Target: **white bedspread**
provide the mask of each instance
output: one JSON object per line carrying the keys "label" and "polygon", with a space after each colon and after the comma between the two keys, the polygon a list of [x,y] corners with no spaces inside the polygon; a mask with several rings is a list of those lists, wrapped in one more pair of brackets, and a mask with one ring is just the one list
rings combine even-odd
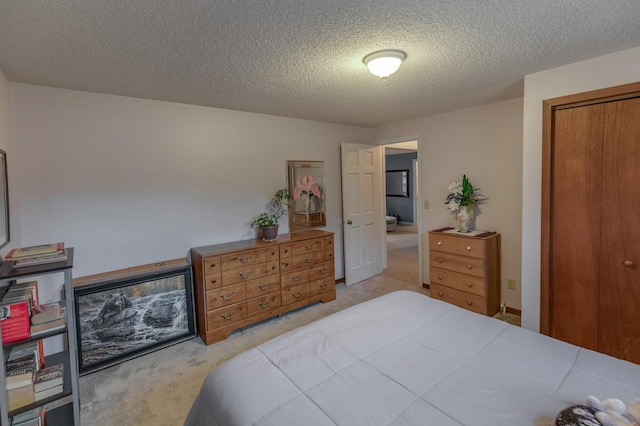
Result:
{"label": "white bedspread", "polygon": [[558,412],[570,405],[584,402],[587,395],[592,394],[600,398],[617,397],[625,401],[640,396],[640,366],[568,344],[410,291],[397,291],[349,308],[277,337],[218,366],[207,377],[185,423],[189,426],[202,425],[346,425],[488,425],[532,425],[544,417],[554,418]]}

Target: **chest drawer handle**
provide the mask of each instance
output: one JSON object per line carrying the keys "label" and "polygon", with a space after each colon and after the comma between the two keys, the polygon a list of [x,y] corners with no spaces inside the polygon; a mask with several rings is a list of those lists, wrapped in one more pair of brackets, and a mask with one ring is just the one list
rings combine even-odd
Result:
{"label": "chest drawer handle", "polygon": [[444,262],[443,261],[443,259],[441,258],[437,258],[437,262],[440,263]]}
{"label": "chest drawer handle", "polygon": [[246,263],[250,261],[251,257],[252,256],[247,256],[244,260],[241,256],[239,259],[240,262],[242,263]]}
{"label": "chest drawer handle", "polygon": [[471,246],[467,246],[466,249],[467,251],[471,251]]}
{"label": "chest drawer handle", "polygon": [[467,301],[468,306],[472,306],[473,304],[473,302],[471,301]]}
{"label": "chest drawer handle", "polygon": [[442,244],[442,242],[438,241],[437,244],[439,246],[443,245]]}
{"label": "chest drawer handle", "polygon": [[230,320],[233,316],[235,311],[231,311],[229,315],[222,314],[221,317],[225,320]]}
{"label": "chest drawer handle", "polygon": [[293,275],[295,276],[291,276],[291,280],[294,281],[298,281],[302,278],[301,277],[300,275]]}
{"label": "chest drawer handle", "polygon": [[327,268],[326,267],[318,270],[321,274],[325,274],[327,272]]}
{"label": "chest drawer handle", "polygon": [[270,301],[268,300],[263,304],[261,301],[259,304],[260,307],[264,309],[265,308],[266,308],[270,305]]}
{"label": "chest drawer handle", "polygon": [[225,297],[224,293],[221,294],[221,298],[226,301],[226,300],[230,300],[232,298],[233,294],[233,292],[229,292],[228,296]]}
{"label": "chest drawer handle", "polygon": [[311,258],[305,258],[305,262],[308,263],[312,263],[313,261],[313,257],[309,257]]}
{"label": "chest drawer handle", "polygon": [[467,268],[470,270],[474,267],[470,264],[467,264]]}
{"label": "chest drawer handle", "polygon": [[289,265],[289,263],[287,262],[283,262],[283,266],[286,267],[290,266]]}
{"label": "chest drawer handle", "polygon": [[321,289],[325,289],[327,288],[327,284],[325,283],[321,284],[320,287]]}
{"label": "chest drawer handle", "polygon": [[264,291],[265,290],[269,288],[269,283],[265,283],[267,284],[260,284],[258,285],[259,289]]}
{"label": "chest drawer handle", "polygon": [[438,275],[437,277],[440,281],[441,279],[442,281],[443,277],[442,275]]}
{"label": "chest drawer handle", "polygon": [[277,269],[276,268],[276,266],[274,265],[270,268],[273,270]]}
{"label": "chest drawer handle", "polygon": [[285,249],[284,252],[286,254],[290,251],[287,249]]}
{"label": "chest drawer handle", "polygon": [[248,271],[244,273],[239,273],[240,276],[244,278],[247,278],[251,276],[251,270]]}
{"label": "chest drawer handle", "polygon": [[271,255],[271,256],[275,256],[276,254],[276,252],[272,252]]}
{"label": "chest drawer handle", "polygon": [[470,288],[474,287],[473,286],[473,284],[469,282],[468,284],[467,282],[467,287]]}
{"label": "chest drawer handle", "polygon": [[443,297],[443,292],[442,291],[438,291],[438,295],[439,297]]}
{"label": "chest drawer handle", "polygon": [[314,244],[313,243],[311,244],[303,246],[308,250],[314,249],[313,248]]}
{"label": "chest drawer handle", "polygon": [[211,263],[210,266],[210,268],[214,268],[216,265],[216,263]]}
{"label": "chest drawer handle", "polygon": [[302,293],[303,292],[299,291],[295,293],[290,294],[294,297],[295,298],[296,298],[302,295]]}
{"label": "chest drawer handle", "polygon": [[217,279],[212,279],[211,282],[212,284],[216,284],[217,283]]}

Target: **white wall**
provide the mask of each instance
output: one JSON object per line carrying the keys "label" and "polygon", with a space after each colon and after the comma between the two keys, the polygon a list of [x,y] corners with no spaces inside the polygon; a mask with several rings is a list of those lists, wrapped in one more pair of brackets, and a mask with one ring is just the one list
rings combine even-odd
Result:
{"label": "white wall", "polygon": [[540,267],[541,197],[542,135],[542,101],[548,99],[640,81],[640,47],[525,76],[523,147],[523,209],[522,224],[523,234],[522,267],[523,297],[522,320],[523,327],[539,332],[540,318]]}
{"label": "white wall", "polygon": [[[511,100],[452,112],[385,126],[377,129],[374,134],[374,140],[398,139],[410,135],[419,137],[420,148],[421,200],[429,200],[429,210],[422,209],[423,239],[423,280],[428,282],[429,259],[427,231],[445,226],[456,226],[455,216],[444,205],[448,184],[466,174],[474,186],[481,187],[481,193],[488,197],[487,201],[477,207],[475,228],[500,232],[502,245],[502,278],[501,287],[502,299],[509,307],[521,309],[520,278],[521,274],[522,156],[522,116],[523,98]],[[506,284],[507,277],[518,280],[516,290],[508,290]]]}
{"label": "white wall", "polygon": [[[61,241],[76,249],[74,272],[76,277],[187,256],[189,248],[256,237],[249,224],[263,209],[274,192],[286,185],[286,160],[325,160],[327,195],[327,230],[336,232],[336,275],[342,278],[341,214],[340,143],[370,143],[372,130],[368,129],[180,104],[89,93],[21,84],[12,84],[23,241],[24,245]],[[288,226],[281,223],[280,233],[288,232]]]}

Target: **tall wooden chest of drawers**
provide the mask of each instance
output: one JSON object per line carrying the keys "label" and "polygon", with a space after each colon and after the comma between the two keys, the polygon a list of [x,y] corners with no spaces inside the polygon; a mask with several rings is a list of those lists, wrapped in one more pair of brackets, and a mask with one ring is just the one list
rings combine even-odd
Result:
{"label": "tall wooden chest of drawers", "polygon": [[460,233],[450,228],[446,228],[429,232],[430,270],[430,296],[475,312],[491,316],[499,311],[500,303],[500,233],[476,231],[469,234]]}
{"label": "tall wooden chest of drawers", "polygon": [[248,325],[318,301],[328,302],[336,299],[334,264],[334,233],[317,230],[311,230],[292,234],[279,235],[277,241],[269,242],[258,239],[195,248],[191,248],[191,259],[194,269],[194,282],[198,332],[207,345],[224,339],[234,330]]}

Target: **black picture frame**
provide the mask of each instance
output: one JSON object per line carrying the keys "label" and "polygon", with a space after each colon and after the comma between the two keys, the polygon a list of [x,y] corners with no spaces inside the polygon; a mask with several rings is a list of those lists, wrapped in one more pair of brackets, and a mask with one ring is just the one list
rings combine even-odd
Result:
{"label": "black picture frame", "polygon": [[190,264],[146,273],[93,283],[74,288],[74,305],[76,316],[79,370],[81,376],[177,343],[193,338],[197,335],[196,330],[192,270]]}
{"label": "black picture frame", "polygon": [[407,169],[403,170],[392,170],[386,171],[386,196],[403,197],[409,197],[409,182],[410,170]]}
{"label": "black picture frame", "polygon": [[9,203],[8,180],[8,176],[6,152],[0,149],[0,190],[3,192],[0,195],[0,249],[10,243],[10,220]]}

